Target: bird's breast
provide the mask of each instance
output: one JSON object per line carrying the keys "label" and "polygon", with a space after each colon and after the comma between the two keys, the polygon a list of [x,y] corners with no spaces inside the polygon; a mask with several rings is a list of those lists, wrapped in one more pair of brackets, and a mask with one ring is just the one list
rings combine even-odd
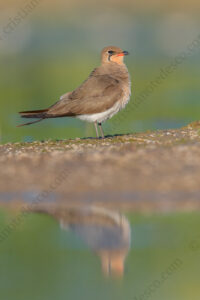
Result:
{"label": "bird's breast", "polygon": [[122,87],[123,91],[123,95],[121,101],[121,109],[125,107],[129,101],[130,100],[131,92],[131,82],[129,78],[128,81],[125,83],[124,83]]}

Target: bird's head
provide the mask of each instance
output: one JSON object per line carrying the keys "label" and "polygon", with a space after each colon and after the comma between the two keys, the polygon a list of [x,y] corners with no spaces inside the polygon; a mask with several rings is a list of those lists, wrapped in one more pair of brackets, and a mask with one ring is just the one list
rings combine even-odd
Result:
{"label": "bird's head", "polygon": [[106,63],[113,62],[119,64],[123,64],[123,62],[124,56],[130,54],[126,51],[123,51],[121,48],[113,46],[108,46],[103,49],[101,53],[101,59],[102,63]]}

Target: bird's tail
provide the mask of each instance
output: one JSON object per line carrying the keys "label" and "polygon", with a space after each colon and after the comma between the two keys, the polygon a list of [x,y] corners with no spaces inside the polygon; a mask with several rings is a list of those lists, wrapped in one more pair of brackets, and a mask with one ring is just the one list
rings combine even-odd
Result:
{"label": "bird's tail", "polygon": [[20,116],[23,118],[35,118],[40,120],[37,120],[23,124],[16,126],[19,127],[27,125],[30,125],[41,121],[46,118],[46,114],[48,111],[48,109],[44,109],[46,110],[39,110],[31,111],[27,111],[19,112]]}
{"label": "bird's tail", "polygon": [[48,110],[49,109],[44,109],[46,110],[41,110],[27,111],[19,112],[20,116],[23,118],[44,118]]}
{"label": "bird's tail", "polygon": [[20,127],[33,124],[39,122],[43,120],[43,118],[42,118],[40,119],[39,119],[35,121],[30,122],[22,124],[21,124],[15,127]]}

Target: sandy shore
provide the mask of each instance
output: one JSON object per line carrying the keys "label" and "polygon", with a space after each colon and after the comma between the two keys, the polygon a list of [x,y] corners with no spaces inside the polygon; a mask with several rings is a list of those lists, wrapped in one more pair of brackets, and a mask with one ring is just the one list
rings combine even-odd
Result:
{"label": "sandy shore", "polygon": [[23,143],[0,145],[0,201],[2,205],[13,205],[25,203],[31,203],[35,201],[41,205],[45,202],[67,205],[89,202],[100,205],[133,209],[137,211],[150,211],[195,210],[200,208],[200,121],[181,129],[139,133],[120,136],[108,137],[101,141],[93,138],[72,140]]}

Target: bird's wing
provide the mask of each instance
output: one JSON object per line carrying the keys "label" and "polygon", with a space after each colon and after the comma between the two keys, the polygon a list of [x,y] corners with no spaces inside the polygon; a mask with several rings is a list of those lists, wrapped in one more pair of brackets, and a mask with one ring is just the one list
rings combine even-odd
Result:
{"label": "bird's wing", "polygon": [[72,116],[86,114],[92,114],[101,112],[105,111],[113,106],[115,102],[121,99],[123,92],[120,82],[112,77],[108,75],[96,75],[88,78],[82,85],[72,92],[65,94],[61,97],[59,101],[49,108],[47,116]]}

